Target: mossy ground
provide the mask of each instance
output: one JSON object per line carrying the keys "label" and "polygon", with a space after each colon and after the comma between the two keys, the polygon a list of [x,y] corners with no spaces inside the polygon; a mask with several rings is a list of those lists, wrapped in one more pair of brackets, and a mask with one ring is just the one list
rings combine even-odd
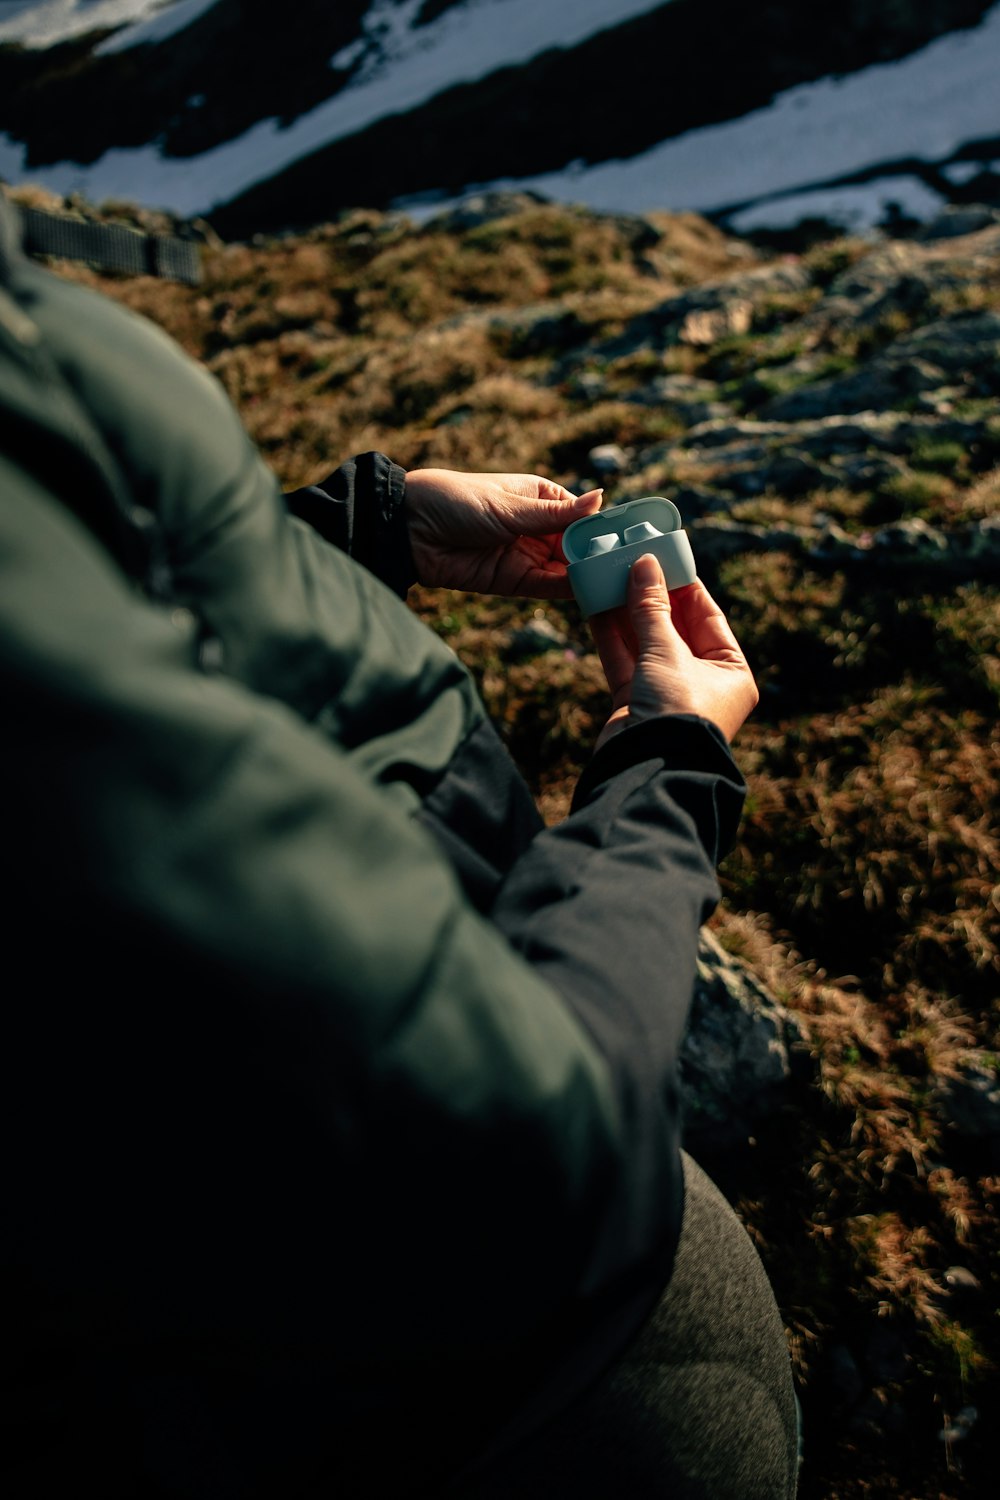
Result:
{"label": "mossy ground", "polygon": [[[994,1492],[990,1434],[1000,1416],[1000,1159],[950,1132],[931,1080],[949,1074],[967,1050],[999,1047],[1000,596],[994,582],[860,577],[774,551],[733,556],[708,576],[758,674],[763,700],[736,743],[750,792],[738,846],[722,868],[724,903],[713,921],[723,943],[746,959],[802,1019],[809,1060],[780,1117],[723,1160],[706,1162],[741,1213],[768,1267],[785,1320],[807,1424],[802,1497],[956,1499]],[[586,455],[595,443],[619,442],[639,457],[610,500],[688,478],[677,410],[633,397],[655,377],[681,373],[709,380],[736,415],[752,415],[773,392],[847,373],[911,329],[946,315],[1000,309],[1000,273],[957,281],[948,307],[937,293],[863,327],[815,316],[829,282],[873,252],[870,243],[842,239],[815,245],[803,258],[807,284],[756,309],[746,333],[607,355],[627,321],[684,288],[744,270],[762,257],[692,216],[652,218],[652,227],[546,206],[460,234],[363,211],[302,236],[206,251],[207,280],[199,290],[70,271],[159,321],[220,377],[286,488],[314,480],[350,453],[381,447],[402,464],[539,472],[576,487],[590,484]],[[599,664],[574,608],[414,589],[411,603],[464,657],[549,820],[560,818],[608,706]],[[973,454],[953,440],[924,439],[907,454],[901,472],[871,488],[828,488],[791,497],[774,490],[735,507],[746,520],[808,524],[821,510],[854,530],[913,515],[943,524],[998,514],[1000,427],[994,390],[967,390],[957,408],[994,420],[997,445]],[[539,615],[557,625],[566,644],[525,659],[509,650],[509,631]],[[846,1348],[871,1394],[852,1406],[834,1372]],[[964,1301],[950,1296],[944,1272],[956,1264],[975,1275],[982,1290]],[[978,1407],[979,1423],[962,1443],[938,1437],[965,1406]],[[871,1355],[886,1330],[898,1336],[896,1364]]]}

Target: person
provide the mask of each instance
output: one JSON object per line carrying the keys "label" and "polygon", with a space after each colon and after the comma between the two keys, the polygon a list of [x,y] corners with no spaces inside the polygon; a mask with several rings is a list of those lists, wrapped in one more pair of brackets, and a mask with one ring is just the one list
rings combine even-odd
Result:
{"label": "person", "polygon": [[694,979],[699,926],[719,896],[714,867],[735,833],[744,787],[727,745],[757,698],[752,676],[725,620],[700,582],[669,598],[654,558],[633,566],[628,608],[594,621],[614,706],[564,821],[546,828],[461,663],[404,603],[410,582],[552,598],[569,596],[559,538],[568,521],[600,504],[539,477],[404,471],[376,452],[346,461],[324,483],[283,497],[218,384],[153,325],[43,269],[20,253],[16,215],[0,194],[0,583],[9,939],[3,1056],[5,1495],[65,1495],[88,1485],[111,1497],[630,1495],[791,1496],[795,1486],[793,1394],[777,1308],[748,1238],[718,1193],[682,1152],[677,1060]]}

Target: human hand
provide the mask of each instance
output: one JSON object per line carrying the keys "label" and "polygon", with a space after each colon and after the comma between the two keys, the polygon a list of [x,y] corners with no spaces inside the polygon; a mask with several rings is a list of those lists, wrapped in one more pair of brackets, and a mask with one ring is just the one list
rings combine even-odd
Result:
{"label": "human hand", "polygon": [[555,599],[571,597],[560,535],[571,522],[599,509],[602,491],[596,489],[578,498],[553,481],[535,475],[469,474],[446,470],[426,469],[407,473],[404,504],[407,515],[410,544],[420,584],[487,593]]}
{"label": "human hand", "polygon": [[760,698],[753,675],[723,613],[700,580],[668,593],[659,560],[649,553],[639,557],[630,570],[626,606],[592,616],[590,624],[612,695],[613,711],[597,740],[597,749],[614,734],[639,721],[667,713],[691,713],[710,720],[730,741]]}

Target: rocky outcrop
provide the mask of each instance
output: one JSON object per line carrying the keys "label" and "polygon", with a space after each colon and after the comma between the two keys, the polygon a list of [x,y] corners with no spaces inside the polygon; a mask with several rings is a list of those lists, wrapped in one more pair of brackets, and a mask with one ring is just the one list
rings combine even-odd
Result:
{"label": "rocky outcrop", "polygon": [[719,1150],[747,1138],[756,1124],[775,1112],[786,1095],[802,1039],[797,1022],[741,960],[726,952],[711,931],[701,934],[697,978],[689,1026],[681,1057],[681,1072],[685,1141],[689,1149]]}
{"label": "rocky outcrop", "polygon": [[[554,377],[580,393],[653,407],[686,427],[681,437],[624,450],[618,474],[640,476],[623,498],[654,490],[674,496],[695,536],[698,557],[712,563],[741,551],[784,549],[818,563],[875,570],[926,569],[955,578],[995,578],[1000,572],[1000,523],[988,503],[966,508],[950,501],[958,472],[975,478],[1000,459],[1000,210],[971,208],[945,216],[919,240],[885,242],[809,258],[786,257],[673,296],[627,322],[617,337],[576,346],[556,359]],[[785,503],[812,496],[818,526],[753,524],[726,514],[763,496]],[[825,492],[842,498],[830,502],[833,518],[822,516]],[[631,388],[615,372],[636,371]],[[659,359],[664,373],[647,373]],[[842,503],[845,491],[859,502]]]}
{"label": "rocky outcrop", "polygon": [[755,309],[777,295],[800,291],[809,285],[808,271],[802,264],[792,261],[780,261],[751,269],[720,281],[704,284],[668,299],[630,321],[620,335],[599,345],[594,352],[600,357],[613,359],[641,348],[666,347],[676,343],[707,345],[728,334],[746,334],[752,323]]}
{"label": "rocky outcrop", "polygon": [[928,569],[953,579],[1000,578],[1000,515],[947,529],[930,525],[916,517],[854,535],[831,522],[822,527],[764,526],[736,522],[720,517],[706,517],[687,526],[698,558],[715,563],[742,552],[781,551],[819,563],[830,563],[844,567],[905,572]]}
{"label": "rocky outcrop", "polygon": [[967,314],[936,321],[892,342],[883,354],[855,372],[833,380],[819,381],[771,400],[760,409],[763,419],[797,422],[831,415],[892,408],[918,394],[958,381],[981,396],[1000,393],[1000,313]]}
{"label": "rocky outcrop", "polygon": [[983,1052],[969,1052],[960,1062],[957,1068],[945,1075],[936,1075],[933,1080],[933,1091],[939,1112],[955,1135],[986,1144],[1000,1159],[1000,1068],[995,1054]]}

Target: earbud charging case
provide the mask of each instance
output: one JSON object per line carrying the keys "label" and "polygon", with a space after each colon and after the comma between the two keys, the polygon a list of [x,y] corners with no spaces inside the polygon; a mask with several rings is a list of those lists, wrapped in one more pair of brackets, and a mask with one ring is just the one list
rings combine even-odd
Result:
{"label": "earbud charging case", "polygon": [[[668,589],[680,588],[695,581],[697,575],[695,562],[688,537],[682,528],[680,512],[670,500],[657,496],[648,496],[605,509],[572,523],[563,534],[562,544],[567,563],[567,575],[575,597],[585,617],[622,605],[625,601],[629,568],[639,556],[650,553],[657,557],[663,570]],[[624,543],[624,531],[644,521],[663,534]],[[593,539],[617,537],[619,543],[593,557],[587,555]]]}

